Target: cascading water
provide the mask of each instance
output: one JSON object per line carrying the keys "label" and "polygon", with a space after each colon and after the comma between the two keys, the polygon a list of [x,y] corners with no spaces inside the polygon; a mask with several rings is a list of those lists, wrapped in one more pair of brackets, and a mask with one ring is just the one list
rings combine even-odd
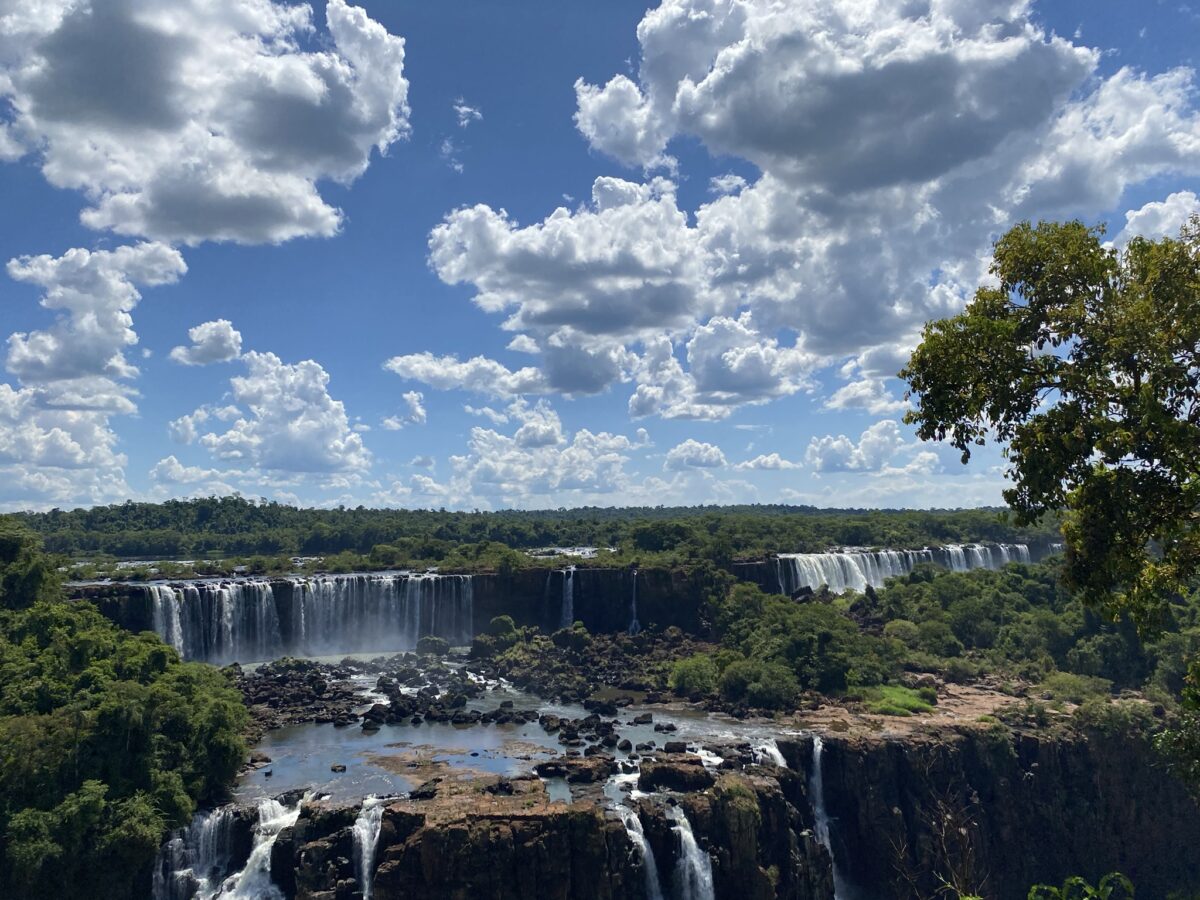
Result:
{"label": "cascading water", "polygon": [[372,893],[372,885],[374,874],[374,859],[382,822],[385,800],[371,796],[365,799],[361,810],[352,828],[353,852],[358,878],[363,900],[370,900]]}
{"label": "cascading water", "polygon": [[570,566],[563,570],[563,589],[560,628],[571,628],[575,622],[574,611],[574,586],[575,566]]}
{"label": "cascading water", "polygon": [[259,800],[258,811],[258,821],[254,829],[254,844],[245,868],[239,873],[228,878],[217,895],[224,900],[283,900],[284,895],[272,880],[270,871],[271,853],[276,839],[282,830],[295,824],[299,817],[302,799],[292,807],[287,807],[273,799]]}
{"label": "cascading water", "polygon": [[768,760],[773,764],[781,768],[788,768],[788,764],[774,739],[769,739],[754,746],[755,760],[760,761],[764,759]]}
{"label": "cascading water", "polygon": [[629,838],[641,857],[645,876],[647,900],[664,900],[656,862],[652,849],[647,840],[639,817],[636,811],[622,804],[617,806],[617,810],[625,826]]}
{"label": "cascading water", "polygon": [[675,830],[680,839],[681,853],[674,873],[676,893],[681,900],[715,900],[711,858],[697,844],[690,822],[682,809],[677,806],[669,806],[666,810],[668,816],[675,824]]}
{"label": "cascading water", "polygon": [[473,578],[468,575],[394,573],[374,575],[335,575],[285,579],[190,583],[180,586],[156,584],[146,586],[153,629],[187,659],[218,663],[259,661],[287,654],[321,655],[357,652],[386,652],[413,648],[421,637],[433,635],[460,646],[473,638]]}
{"label": "cascading water", "polygon": [[233,852],[233,829],[236,815],[230,806],[196,814],[189,826],[174,833],[160,850],[152,876],[152,900],[207,900],[214,897],[228,874]]}
{"label": "cascading water", "polygon": [[815,835],[818,841],[830,854],[834,892],[834,900],[849,900],[850,893],[833,851],[829,819],[826,808],[823,781],[823,740],[820,735],[814,734],[812,740],[812,752],[811,771],[809,777],[809,785],[815,828]]}
{"label": "cascading water", "polygon": [[638,569],[632,569],[632,588],[630,608],[630,623],[628,629],[629,635],[637,635],[642,630],[638,617],[637,609],[638,589]]}
{"label": "cascading water", "polygon": [[971,544],[909,550],[885,550],[875,551],[850,548],[823,553],[777,554],[776,569],[781,592],[789,595],[802,588],[818,589],[825,584],[836,594],[851,590],[861,592],[868,586],[882,587],[887,579],[907,574],[922,562],[936,563],[958,572],[977,568],[998,569],[1013,561],[1030,562],[1028,546],[1021,544]]}

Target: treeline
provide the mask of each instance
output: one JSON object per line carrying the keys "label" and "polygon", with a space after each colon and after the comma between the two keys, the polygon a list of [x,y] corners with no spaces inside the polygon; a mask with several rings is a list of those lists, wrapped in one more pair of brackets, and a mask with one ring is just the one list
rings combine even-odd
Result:
{"label": "treeline", "polygon": [[246,755],[241,733],[247,719],[240,695],[223,672],[207,665],[181,662],[174,650],[150,633],[134,634],[117,627],[86,602],[66,602],[52,564],[31,535],[0,519],[0,896],[7,898],[129,898],[148,895],[150,865],[168,829],[187,823],[199,805],[223,796]]}
{"label": "treeline", "polygon": [[1035,529],[1016,529],[999,509],[928,511],[898,510],[823,510],[811,507],[774,505],[699,507],[586,508],[533,511],[463,512],[366,508],[304,509],[234,496],[150,503],[128,503],[96,508],[15,514],[23,525],[41,535],[47,551],[75,556],[94,555],[156,559],[244,556],[367,554],[382,544],[401,548],[407,557],[437,560],[459,545],[495,543],[520,550],[548,546],[592,546],[644,553],[670,552],[686,558],[722,559],[776,552],[813,552],[832,546],[910,547],[968,541],[1028,542],[1056,540],[1057,526],[1051,521]]}

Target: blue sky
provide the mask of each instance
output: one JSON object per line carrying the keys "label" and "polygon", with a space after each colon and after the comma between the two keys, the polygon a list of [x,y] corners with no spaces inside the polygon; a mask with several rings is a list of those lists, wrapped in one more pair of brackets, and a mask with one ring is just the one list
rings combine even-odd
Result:
{"label": "blue sky", "polygon": [[986,273],[989,241],[1019,218],[1080,216],[1109,223],[1111,237],[1173,231],[1198,206],[1200,119],[1193,73],[1200,15],[1183,3],[907,2],[670,0],[655,8],[630,3],[346,2],[300,6],[257,0],[170,3],[0,2],[0,258],[12,261],[0,283],[6,373],[0,379],[0,510],[237,492],[295,502],[478,508],[721,502],[784,502],[863,506],[966,506],[999,501],[1003,460],[991,449],[964,468],[946,448],[918,444],[903,424],[902,386],[892,377],[926,319],[955,312]]}

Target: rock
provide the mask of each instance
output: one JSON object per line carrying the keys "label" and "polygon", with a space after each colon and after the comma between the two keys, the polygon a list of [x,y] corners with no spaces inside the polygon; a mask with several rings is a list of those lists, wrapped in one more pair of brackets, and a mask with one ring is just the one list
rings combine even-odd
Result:
{"label": "rock", "polygon": [[337,763],[331,765],[330,770],[335,773],[344,773],[348,770],[345,764],[335,764]]}
{"label": "rock", "polygon": [[672,761],[662,762],[643,762],[638,782],[639,789],[644,791],[669,790],[682,792],[703,791],[715,784],[715,777],[699,762]]}

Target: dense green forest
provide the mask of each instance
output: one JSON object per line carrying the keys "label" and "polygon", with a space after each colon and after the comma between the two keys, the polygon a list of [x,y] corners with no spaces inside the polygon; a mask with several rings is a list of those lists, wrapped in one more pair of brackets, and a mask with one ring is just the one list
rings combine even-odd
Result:
{"label": "dense green forest", "polygon": [[0,897],[116,898],[138,896],[137,879],[145,874],[167,829],[187,822],[199,804],[221,796],[243,760],[245,749],[240,734],[247,718],[240,696],[220,670],[202,664],[184,663],[153,634],[131,634],[112,624],[87,603],[64,601],[55,571],[34,536],[0,519]]}
{"label": "dense green forest", "polygon": [[1035,528],[1015,528],[1000,509],[926,511],[900,510],[833,510],[777,505],[712,507],[585,508],[536,511],[461,512],[364,508],[300,509],[272,502],[223,497],[149,504],[132,502],[107,507],[16,514],[25,526],[41,535],[48,551],[76,556],[104,554],[122,558],[162,559],[237,556],[369,554],[377,547],[390,546],[395,559],[442,561],[461,545],[494,543],[517,549],[551,546],[593,546],[642,553],[672,552],[685,558],[714,559],[778,552],[812,552],[835,546],[881,546],[902,548],[967,541],[1057,541],[1057,525],[1051,520]]}

